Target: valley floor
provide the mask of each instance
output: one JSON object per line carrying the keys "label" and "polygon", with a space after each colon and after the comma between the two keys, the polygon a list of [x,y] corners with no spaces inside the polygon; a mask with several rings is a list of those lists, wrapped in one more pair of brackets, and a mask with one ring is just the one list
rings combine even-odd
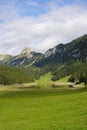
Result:
{"label": "valley floor", "polygon": [[40,89],[36,89],[30,88],[32,89],[24,89],[21,91],[0,91],[0,130],[87,130],[87,88],[75,89],[46,89],[42,90]]}

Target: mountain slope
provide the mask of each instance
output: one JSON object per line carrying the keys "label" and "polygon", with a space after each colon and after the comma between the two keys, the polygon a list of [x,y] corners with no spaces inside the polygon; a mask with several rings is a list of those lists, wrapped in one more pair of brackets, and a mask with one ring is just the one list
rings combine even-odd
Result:
{"label": "mountain slope", "polygon": [[12,57],[13,56],[9,55],[0,54],[0,64],[2,64],[11,59]]}
{"label": "mountain slope", "polygon": [[24,66],[30,64],[31,65],[37,61],[41,59],[39,58],[42,58],[43,54],[34,52],[31,48],[24,48],[19,55],[17,55],[13,57],[5,63],[8,65],[13,66]]}
{"label": "mountain slope", "polygon": [[45,53],[43,59],[38,62],[34,64],[36,67],[41,67],[45,65],[52,64],[60,63],[64,64],[65,63],[74,62],[79,60],[80,61],[86,61],[87,59],[87,35],[85,35],[81,37],[76,39],[69,43],[65,44],[60,44],[51,49],[50,49]]}

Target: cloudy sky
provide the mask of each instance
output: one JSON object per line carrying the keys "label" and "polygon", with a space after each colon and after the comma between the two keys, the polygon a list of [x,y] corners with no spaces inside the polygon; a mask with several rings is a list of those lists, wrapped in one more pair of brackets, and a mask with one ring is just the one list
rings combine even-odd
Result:
{"label": "cloudy sky", "polygon": [[23,48],[28,47],[32,48],[36,51],[43,52],[43,53],[48,49],[60,43],[65,43],[69,42],[75,38],[76,38],[87,33],[87,0],[0,0],[0,54],[10,54],[15,55],[19,53]]}

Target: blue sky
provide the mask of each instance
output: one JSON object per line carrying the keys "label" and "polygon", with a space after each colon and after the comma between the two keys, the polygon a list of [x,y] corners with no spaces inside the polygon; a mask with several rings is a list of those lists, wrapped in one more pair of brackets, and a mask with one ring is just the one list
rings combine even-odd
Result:
{"label": "blue sky", "polygon": [[57,8],[69,5],[84,5],[84,6],[87,4],[87,0],[0,0],[0,7],[2,7],[8,5],[10,6],[8,7],[13,6],[10,8],[12,8],[18,12],[18,15],[19,13],[22,17],[27,16],[36,16],[49,12],[51,9],[52,11],[52,6],[54,6],[54,8],[57,7],[59,7]]}
{"label": "blue sky", "polygon": [[66,43],[78,37],[87,33],[87,10],[86,12],[87,4],[87,0],[0,0],[0,49],[0,53],[5,54],[3,53],[8,53],[14,55],[18,54],[25,47],[30,47],[36,51],[44,52],[48,49],[60,43]]}
{"label": "blue sky", "polygon": [[[71,5],[83,5],[84,9],[85,8],[87,4],[87,0],[0,0],[0,8],[2,9],[0,9],[3,16],[8,13],[9,16],[9,11],[7,10],[14,11],[19,15],[20,15],[20,17],[32,16],[36,17],[40,15],[45,14],[51,11],[55,8],[58,8]],[[3,22],[4,21],[2,16],[1,18],[0,16],[0,22]],[[5,7],[5,11],[4,9]]]}

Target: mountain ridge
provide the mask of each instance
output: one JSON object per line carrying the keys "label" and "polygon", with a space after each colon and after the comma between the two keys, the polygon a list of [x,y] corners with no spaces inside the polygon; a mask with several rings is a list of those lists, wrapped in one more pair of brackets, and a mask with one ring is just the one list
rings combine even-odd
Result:
{"label": "mountain ridge", "polygon": [[48,64],[64,63],[66,62],[67,63],[72,61],[73,62],[77,61],[78,60],[83,61],[87,60],[87,35],[85,35],[83,36],[78,38],[74,40],[69,43],[65,44],[59,44],[53,48],[49,49],[44,55],[44,58],[42,60],[35,64],[36,65],[34,66],[41,67]]}
{"label": "mountain ridge", "polygon": [[28,47],[24,48],[19,54],[20,55],[12,56],[7,56],[8,57],[7,59],[4,56],[3,54],[0,61],[1,64],[5,64],[13,66],[19,66],[24,65],[22,66],[29,65],[34,65],[36,67],[41,67],[45,65],[50,64],[63,63],[72,61],[81,60],[82,60],[82,61],[87,59],[87,34],[84,35],[68,43],[64,44],[63,43],[59,44],[48,50],[43,54],[38,52],[36,52],[32,49]]}
{"label": "mountain ridge", "polygon": [[43,54],[35,52],[34,50],[28,47],[26,48],[24,48],[19,55],[14,56],[5,63],[12,66],[19,66],[23,65],[23,66],[27,64],[31,64],[31,65],[35,62],[39,60],[43,55]]}

